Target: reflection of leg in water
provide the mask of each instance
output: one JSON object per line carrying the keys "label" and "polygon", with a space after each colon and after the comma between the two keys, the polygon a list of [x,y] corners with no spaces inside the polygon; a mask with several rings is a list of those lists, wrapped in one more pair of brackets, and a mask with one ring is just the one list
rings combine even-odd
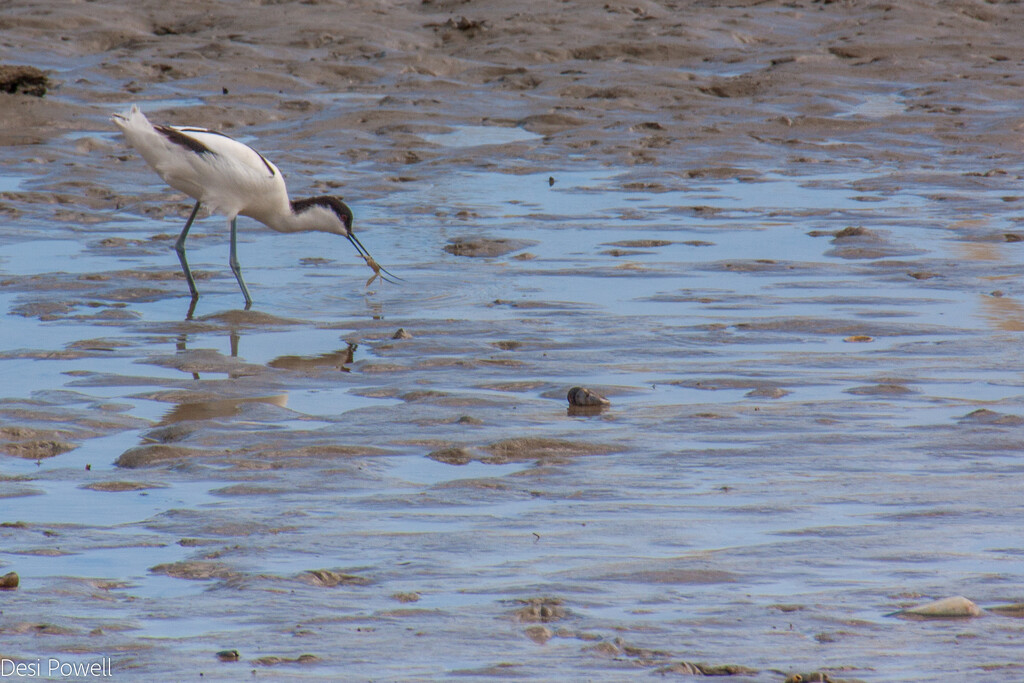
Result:
{"label": "reflection of leg in water", "polygon": [[[186,333],[181,333],[176,340],[175,347],[177,351],[188,351],[187,346],[188,338]],[[192,375],[194,380],[199,380],[200,376],[198,372],[193,372]],[[196,299],[193,299],[192,306],[194,307]]]}

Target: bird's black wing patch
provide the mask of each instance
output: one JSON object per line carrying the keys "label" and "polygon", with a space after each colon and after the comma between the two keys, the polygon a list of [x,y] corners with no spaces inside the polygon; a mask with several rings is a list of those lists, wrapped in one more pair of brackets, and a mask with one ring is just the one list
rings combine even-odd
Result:
{"label": "bird's black wing patch", "polygon": [[153,127],[171,142],[187,149],[197,154],[213,154],[213,151],[194,138],[184,134],[180,131],[172,127],[161,125],[157,125]]}
{"label": "bird's black wing patch", "polygon": [[[176,129],[176,132],[197,132],[221,136],[230,140],[234,140],[235,139],[221,132],[203,128],[182,128],[180,129]],[[261,159],[272,178],[275,174],[275,169],[263,155],[250,147],[250,149]],[[196,141],[192,140],[197,144],[202,145]],[[211,150],[205,149],[208,153]]]}

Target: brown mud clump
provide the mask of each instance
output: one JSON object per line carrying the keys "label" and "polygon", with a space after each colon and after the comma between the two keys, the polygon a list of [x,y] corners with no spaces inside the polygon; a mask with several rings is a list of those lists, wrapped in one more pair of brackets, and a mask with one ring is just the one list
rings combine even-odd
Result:
{"label": "brown mud clump", "polygon": [[532,623],[536,622],[545,623],[561,620],[567,616],[567,611],[563,606],[563,600],[556,598],[532,598],[525,601],[525,605],[514,612],[514,616],[518,621]]}
{"label": "brown mud clump", "polygon": [[175,578],[181,578],[191,580],[224,579],[230,579],[238,577],[239,573],[231,569],[226,564],[210,561],[184,561],[172,563],[162,564],[151,567],[149,571],[155,574],[161,574]]}
{"label": "brown mud clump", "polygon": [[340,585],[359,586],[365,586],[372,583],[370,579],[356,575],[341,573],[330,570],[321,569],[319,570],[308,570],[299,576],[299,580],[310,585],[329,588],[335,587]]}
{"label": "brown mud clump", "polygon": [[44,97],[51,82],[44,72],[36,67],[16,65],[0,65],[0,92],[11,94],[23,94],[38,97]]}
{"label": "brown mud clump", "polygon": [[275,666],[285,664],[305,664],[303,665],[313,664],[321,661],[321,658],[311,654],[302,654],[294,658],[273,655],[260,657],[252,661],[254,664],[265,667]]}

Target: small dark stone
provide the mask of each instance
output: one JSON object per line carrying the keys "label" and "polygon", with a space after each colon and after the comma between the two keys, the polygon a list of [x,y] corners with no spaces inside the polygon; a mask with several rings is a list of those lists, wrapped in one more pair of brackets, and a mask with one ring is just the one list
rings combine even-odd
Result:
{"label": "small dark stone", "polygon": [[598,406],[609,405],[610,401],[606,398],[588,389],[579,386],[569,389],[567,396],[567,400],[571,406]]}

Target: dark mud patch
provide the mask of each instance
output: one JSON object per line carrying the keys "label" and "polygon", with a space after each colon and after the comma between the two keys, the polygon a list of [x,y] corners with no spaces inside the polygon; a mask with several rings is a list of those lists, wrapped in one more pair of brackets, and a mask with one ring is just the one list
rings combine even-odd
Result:
{"label": "dark mud patch", "polygon": [[734,327],[737,331],[752,332],[774,332],[825,335],[843,338],[864,336],[877,338],[937,334],[948,330],[932,325],[900,325],[882,322],[876,320],[866,321],[804,317],[793,318],[767,318],[737,323]]}
{"label": "dark mud patch", "polygon": [[460,238],[452,238],[449,243],[444,247],[444,251],[452,255],[476,258],[493,258],[516,252],[538,244],[538,242],[530,240],[499,238]]}
{"label": "dark mud patch", "polygon": [[271,326],[289,326],[307,324],[305,321],[283,317],[255,310],[245,310],[235,309],[201,316],[195,320],[199,322],[216,322],[224,325],[263,328]]}
{"label": "dark mud patch", "polygon": [[373,457],[393,454],[390,450],[369,445],[316,444],[296,447],[278,443],[265,441],[258,446],[246,447],[238,450],[238,454],[251,458],[282,460],[300,460],[307,459],[315,461],[329,461],[335,459],[341,459],[359,457]]}
{"label": "dark mud patch", "polygon": [[238,416],[244,413],[247,407],[262,405],[285,408],[287,400],[287,395],[276,396],[216,399],[197,401],[188,401],[180,403],[166,413],[160,423],[164,425],[185,422],[209,420]]}
{"label": "dark mud patch", "polygon": [[285,656],[273,655],[263,656],[253,660],[252,663],[258,666],[265,667],[269,667],[292,664],[309,665],[320,663],[322,659],[315,655],[306,653],[290,658]]}
{"label": "dark mud patch", "polygon": [[301,582],[313,586],[327,588],[333,588],[339,586],[364,586],[371,585],[373,581],[365,577],[353,574],[324,569],[310,570],[298,575],[297,579]]}
{"label": "dark mud patch", "polygon": [[129,449],[121,454],[114,462],[115,466],[130,469],[149,467],[211,455],[211,451],[164,444],[146,444]]}
{"label": "dark mud patch", "polygon": [[36,400],[0,402],[0,416],[7,424],[7,437],[0,436],[0,440],[15,443],[22,441],[36,441],[75,442],[119,432],[148,427],[150,422],[109,409],[109,404],[98,404],[91,400],[83,400],[81,395],[70,392],[55,392],[44,397],[38,394]]}
{"label": "dark mud patch", "polygon": [[470,449],[461,447],[447,447],[432,451],[425,456],[438,462],[453,465],[465,465],[481,457]]}
{"label": "dark mud patch", "polygon": [[623,240],[612,242],[604,243],[604,246],[622,247],[624,248],[637,249],[663,247],[672,245],[674,242],[667,240],[640,239],[636,240]]}
{"label": "dark mud patch", "polygon": [[870,260],[918,255],[927,252],[909,246],[899,244],[892,240],[886,231],[866,228],[862,226],[849,226],[840,230],[832,232],[824,231],[811,231],[810,236],[832,235],[834,247],[823,254],[827,257],[833,257],[851,260]]}
{"label": "dark mud patch", "polygon": [[151,489],[164,488],[164,485],[158,484],[151,484],[138,482],[124,481],[107,481],[105,482],[97,482],[81,486],[80,488],[96,491],[109,492],[131,492],[147,490]]}
{"label": "dark mud patch", "polygon": [[977,409],[961,418],[959,422],[965,424],[970,424],[1000,426],[1017,426],[1024,425],[1024,416],[1013,414],[1002,413],[986,409]]}
{"label": "dark mud patch", "polygon": [[780,386],[774,382],[753,378],[740,378],[719,377],[715,378],[691,379],[674,379],[661,381],[657,383],[684,387],[708,391],[729,390],[748,390],[753,397],[776,397],[776,390],[781,390]]}
{"label": "dark mud patch", "polygon": [[506,464],[515,462],[534,461],[540,463],[559,462],[586,455],[602,455],[619,451],[619,447],[606,444],[597,444],[559,439],[539,437],[525,437],[504,440],[480,447],[449,446],[432,451],[426,457],[437,461],[455,465],[463,465],[473,461],[489,464]]}
{"label": "dark mud patch", "polygon": [[242,576],[241,572],[231,569],[228,565],[219,562],[202,560],[195,560],[163,564],[151,567],[149,571],[155,574],[160,574],[175,578],[179,578],[191,580],[203,580],[218,579],[223,580],[236,579]]}
{"label": "dark mud patch", "polygon": [[645,569],[628,572],[617,572],[598,576],[599,580],[618,581],[646,584],[664,584],[697,585],[727,583],[739,581],[742,577],[732,572],[710,569]]}
{"label": "dark mud patch", "polygon": [[[760,672],[756,669],[741,665],[732,664],[720,665],[711,665],[706,663],[681,661],[659,667],[654,671],[663,676],[669,674],[676,674],[690,676],[723,676],[754,675]],[[816,679],[809,679],[801,678],[800,681],[810,681]]]}
{"label": "dark mud patch", "polygon": [[66,440],[67,432],[59,430],[41,430],[28,427],[6,426],[0,428],[0,453],[25,459],[35,460],[53,457],[77,448],[78,444]]}
{"label": "dark mud patch", "polygon": [[533,623],[546,623],[558,621],[566,618],[569,614],[565,607],[562,598],[539,597],[520,601],[524,605],[513,611],[513,618],[520,622]]}
{"label": "dark mud patch", "polygon": [[847,390],[845,392],[853,395],[874,396],[905,396],[917,393],[916,391],[902,384],[894,383],[880,383],[876,384],[854,387]]}
{"label": "dark mud patch", "polygon": [[601,455],[615,452],[620,449],[616,446],[540,437],[525,437],[502,440],[492,444],[484,449],[493,455],[487,462],[495,464],[528,460],[549,461],[589,455]]}
{"label": "dark mud patch", "polygon": [[45,72],[35,67],[19,65],[0,65],[0,92],[11,94],[21,94],[39,97],[43,97],[51,85],[50,81]]}
{"label": "dark mud patch", "polygon": [[213,349],[189,349],[179,351],[173,355],[158,355],[147,358],[146,362],[158,366],[175,369],[190,374],[215,373],[223,373],[233,378],[261,375],[272,371],[265,366],[249,363],[237,357],[226,356]]}

